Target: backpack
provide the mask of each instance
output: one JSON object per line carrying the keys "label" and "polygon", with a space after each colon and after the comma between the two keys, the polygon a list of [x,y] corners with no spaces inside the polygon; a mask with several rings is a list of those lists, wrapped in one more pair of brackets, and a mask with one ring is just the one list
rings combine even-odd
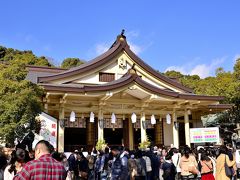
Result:
{"label": "backpack", "polygon": [[[167,169],[164,170],[163,176],[162,174],[163,179],[167,179],[168,177],[172,175],[173,176],[175,176],[177,172],[176,169],[175,165],[172,163],[171,162],[170,165]],[[167,162],[164,163],[167,163],[170,164]]]}
{"label": "backpack", "polygon": [[142,158],[138,158],[140,159],[136,159],[137,173],[138,176],[146,176],[146,163],[144,159]]}

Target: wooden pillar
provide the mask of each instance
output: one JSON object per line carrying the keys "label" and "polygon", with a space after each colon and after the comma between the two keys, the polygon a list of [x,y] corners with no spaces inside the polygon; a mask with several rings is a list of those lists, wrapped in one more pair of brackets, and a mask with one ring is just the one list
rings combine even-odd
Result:
{"label": "wooden pillar", "polygon": [[64,105],[62,104],[60,104],[59,114],[58,127],[58,152],[64,152],[64,122],[65,114]]}
{"label": "wooden pillar", "polygon": [[175,128],[175,123],[177,123],[177,117],[176,112],[177,111],[173,110],[172,117],[172,123],[173,137],[173,144],[175,148],[179,148],[179,135],[178,130],[179,129]]}
{"label": "wooden pillar", "polygon": [[127,119],[128,123],[128,127],[129,139],[129,148],[130,150],[134,150],[134,138],[133,140],[134,136],[133,129],[133,125],[131,121],[131,118],[129,118]]}
{"label": "wooden pillar", "polygon": [[189,121],[189,117],[188,112],[186,109],[184,113],[184,117],[185,131],[185,138],[186,146],[187,144],[190,148],[190,134]]}
{"label": "wooden pillar", "polygon": [[129,144],[130,140],[129,138],[130,134],[129,133],[130,127],[128,121],[128,119],[124,119],[123,122],[123,143],[125,147],[129,148]]}
{"label": "wooden pillar", "polygon": [[44,112],[47,113],[48,113],[48,106],[47,102],[45,103],[44,104]]}
{"label": "wooden pillar", "polygon": [[145,112],[142,112],[141,115],[140,123],[141,131],[141,143],[142,143],[147,140],[146,128],[145,130],[146,126],[144,129],[143,127],[143,123],[145,123]]}
{"label": "wooden pillar", "polygon": [[87,147],[89,151],[90,149],[90,152],[95,145],[95,134],[94,123],[89,122],[88,120],[86,123],[87,128],[86,126],[87,130]]}
{"label": "wooden pillar", "polygon": [[104,128],[102,127],[100,127],[100,121],[103,120],[103,115],[102,110],[100,107],[98,114],[98,140],[103,140],[104,138]]}
{"label": "wooden pillar", "polygon": [[162,121],[157,121],[155,127],[154,126],[155,130],[155,144],[158,146],[163,144],[163,139],[162,126],[162,124],[163,126]]}

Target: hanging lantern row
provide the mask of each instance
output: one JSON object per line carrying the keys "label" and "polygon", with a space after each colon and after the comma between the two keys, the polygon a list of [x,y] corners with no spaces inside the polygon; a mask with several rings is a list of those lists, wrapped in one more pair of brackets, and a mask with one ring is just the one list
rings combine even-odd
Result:
{"label": "hanging lantern row", "polygon": [[172,115],[168,114],[166,116],[166,122],[167,124],[171,124],[171,116]]}
{"label": "hanging lantern row", "polygon": [[154,115],[152,115],[151,118],[151,124],[156,124],[156,120]]}
{"label": "hanging lantern row", "polygon": [[75,122],[76,118],[75,112],[73,110],[70,115],[70,122]]}
{"label": "hanging lantern row", "polygon": [[116,117],[114,113],[112,113],[111,118],[111,123],[115,124],[116,120]]}
{"label": "hanging lantern row", "polygon": [[90,122],[94,122],[94,113],[92,111],[90,114]]}
{"label": "hanging lantern row", "polygon": [[132,113],[131,118],[132,123],[136,123],[137,119],[137,117],[135,113]]}
{"label": "hanging lantern row", "polygon": [[[74,111],[72,111],[70,115],[70,122],[75,122],[76,118],[76,115]],[[136,123],[137,119],[137,117],[135,113],[132,113],[131,118],[132,123]],[[111,119],[111,123],[115,124],[116,122],[116,115],[113,113],[112,112]],[[166,116],[166,122],[167,124],[171,124],[171,116],[172,115],[168,114]],[[154,124],[152,125],[156,124],[156,119],[153,113],[151,116],[150,122],[151,120],[151,124]],[[90,122],[94,122],[94,116],[95,116],[93,112],[91,112],[90,115]],[[162,117],[160,117],[160,122],[162,119]],[[83,118],[83,113],[82,116]]]}

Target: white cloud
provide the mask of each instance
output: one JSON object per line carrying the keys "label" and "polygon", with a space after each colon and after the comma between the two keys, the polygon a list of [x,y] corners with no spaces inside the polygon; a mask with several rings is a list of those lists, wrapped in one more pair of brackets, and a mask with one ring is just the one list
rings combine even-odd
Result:
{"label": "white cloud", "polygon": [[139,36],[139,31],[133,30],[132,31],[128,31],[126,34],[126,36],[128,39],[135,38]]}
{"label": "white cloud", "polygon": [[[95,52],[98,56],[99,55],[107,51],[111,46],[111,44],[106,42],[102,42],[104,43],[100,43],[95,46]],[[143,51],[144,48],[140,46],[129,41],[128,42],[128,43],[130,47],[130,48],[134,53],[139,54]]]}
{"label": "white cloud", "polygon": [[189,74],[192,75],[198,75],[202,78],[204,78],[210,76],[210,75],[212,68],[206,64],[199,64],[201,65],[197,65],[194,67],[193,68],[190,72]]}
{"label": "white cloud", "polygon": [[110,47],[111,46],[110,43],[100,43],[96,45],[95,50],[96,54],[99,55],[107,51]]}
{"label": "white cloud", "polygon": [[[127,38],[127,41],[129,45],[131,50],[138,55],[144,51],[145,50],[152,45],[152,42],[142,45],[141,45],[134,43],[133,44],[133,39],[138,39],[140,35],[139,31],[135,30],[131,30],[133,31],[127,31],[125,34]],[[99,55],[107,51],[111,46],[113,42],[103,42],[96,44],[95,49],[95,54]]]}
{"label": "white cloud", "polygon": [[240,58],[240,54],[236,54],[233,59],[234,64],[236,61],[236,60]]}
{"label": "white cloud", "polygon": [[165,71],[165,72],[168,71],[172,71],[172,70],[180,72],[183,74],[188,74],[185,69],[187,69],[183,66],[172,66],[168,67]]}
{"label": "white cloud", "polygon": [[202,78],[206,78],[206,77],[215,75],[215,70],[225,61],[226,57],[221,57],[223,58],[217,58],[211,61],[210,63],[198,64],[194,63],[196,64],[191,63],[185,64],[181,66],[171,66],[166,69],[165,72],[173,70],[181,72],[182,74],[191,75],[198,75]]}
{"label": "white cloud", "polygon": [[129,45],[131,50],[136,54],[138,55],[139,54],[143,51],[144,48],[131,42],[128,42]]}

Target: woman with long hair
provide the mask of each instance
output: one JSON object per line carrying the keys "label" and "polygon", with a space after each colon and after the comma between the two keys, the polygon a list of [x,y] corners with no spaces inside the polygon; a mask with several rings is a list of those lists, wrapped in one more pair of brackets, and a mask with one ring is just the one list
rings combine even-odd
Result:
{"label": "woman with long hair", "polygon": [[213,180],[215,179],[213,175],[213,165],[211,159],[204,153],[201,154],[201,159],[199,163],[199,164],[201,171],[200,170],[201,174],[201,180]]}
{"label": "woman with long hair", "polygon": [[192,154],[191,149],[187,146],[185,147],[184,147],[181,159],[180,158],[180,163],[179,165],[181,169],[181,179],[196,179],[198,173],[197,164],[198,166],[196,159]]}
{"label": "woman with long hair", "polygon": [[219,156],[217,157],[216,164],[216,180],[229,180],[232,178],[226,175],[225,167],[225,164],[233,170],[233,177],[235,174],[233,167],[236,163],[237,162],[233,159],[232,161],[230,160],[228,154],[227,156],[228,151],[227,147],[225,145],[221,145],[223,146],[220,146],[219,152]]}
{"label": "woman with long hair", "polygon": [[29,161],[30,159],[27,151],[19,148],[16,149],[18,150],[14,150],[11,155],[11,157],[10,164],[5,168],[4,173],[4,179],[8,180],[12,180],[14,176],[15,176],[17,172],[21,171],[21,170],[25,163]]}

